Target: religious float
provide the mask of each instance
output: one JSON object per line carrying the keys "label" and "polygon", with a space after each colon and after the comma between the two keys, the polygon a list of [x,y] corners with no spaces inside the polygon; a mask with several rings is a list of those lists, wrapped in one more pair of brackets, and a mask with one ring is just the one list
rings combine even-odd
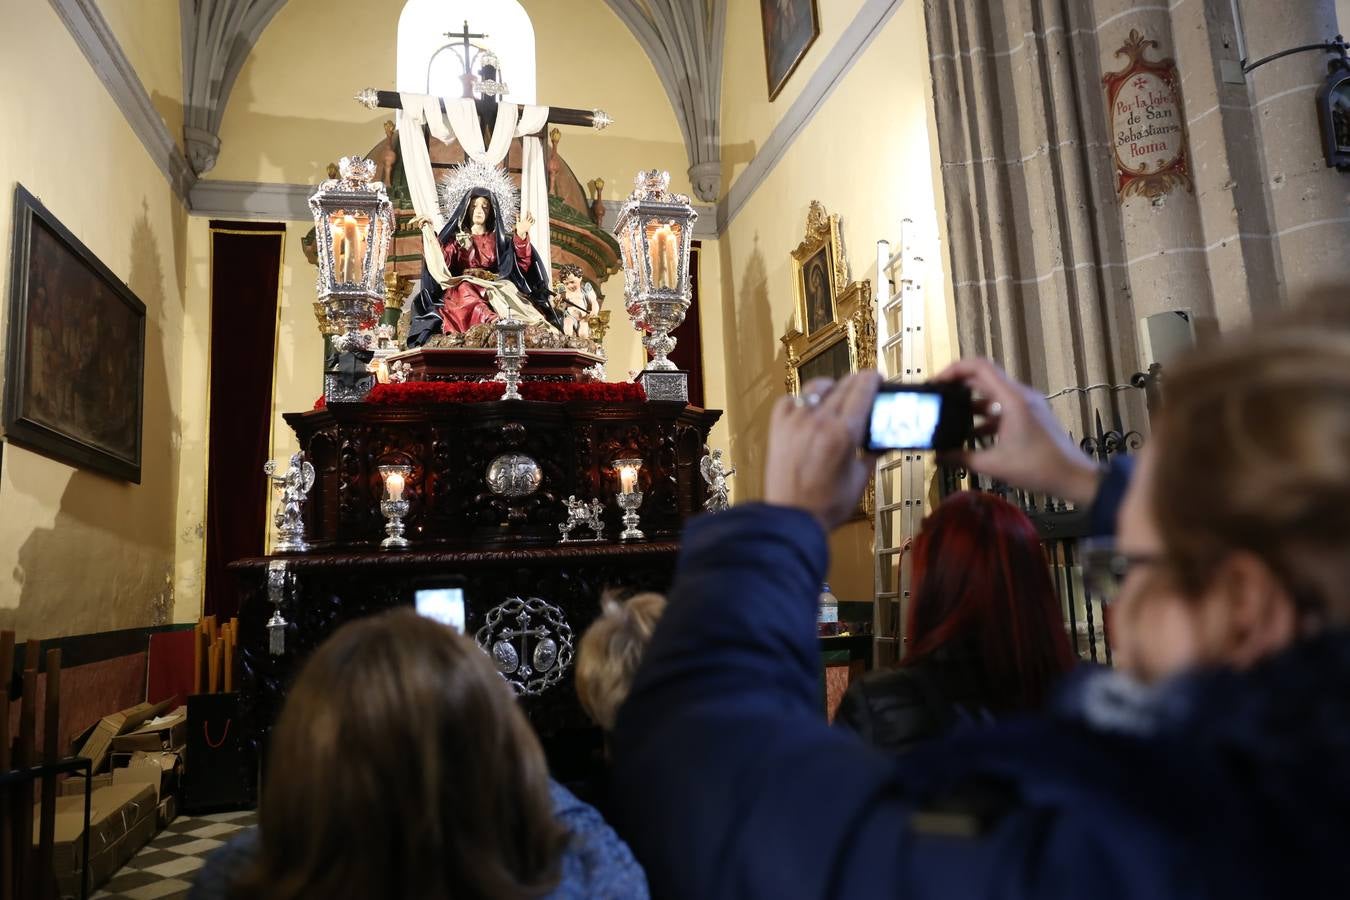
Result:
{"label": "religious float", "polygon": [[[721,413],[689,405],[686,378],[667,358],[691,300],[689,258],[694,211],[686,197],[670,192],[667,173],[644,171],[619,215],[615,238],[573,220],[576,210],[548,188],[558,183],[556,128],[549,162],[543,134],[550,123],[604,125],[604,113],[515,106],[467,89],[461,100],[363,91],[363,103],[402,107],[397,158],[345,157],[310,199],[316,229],[307,243],[319,270],[316,313],[329,348],[322,398],[309,410],[285,414],[301,448],[286,471],[268,471],[282,495],[274,555],[234,562],[241,589],[241,722],[249,771],[255,774],[288,685],[307,655],[345,621],[412,603],[471,635],[511,685],[544,744],[557,778],[582,777],[598,755],[601,740],[576,701],[570,671],[577,640],[598,613],[602,592],[668,589],[684,520],[728,501],[722,456],[707,453],[708,432]],[[582,275],[599,280],[622,257],[626,310],[650,354],[647,369],[630,382],[606,382],[597,293]],[[427,149],[452,143],[462,148],[461,161],[434,166]],[[492,60],[486,60],[476,87],[498,81]],[[510,154],[521,161],[519,183],[510,171]]]}

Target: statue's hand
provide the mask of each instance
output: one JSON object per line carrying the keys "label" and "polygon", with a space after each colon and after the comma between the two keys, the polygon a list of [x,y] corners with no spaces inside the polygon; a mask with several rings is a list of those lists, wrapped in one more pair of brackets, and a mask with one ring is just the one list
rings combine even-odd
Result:
{"label": "statue's hand", "polygon": [[515,227],[516,235],[521,238],[527,237],[530,228],[534,225],[536,220],[532,213],[524,212],[517,221]]}

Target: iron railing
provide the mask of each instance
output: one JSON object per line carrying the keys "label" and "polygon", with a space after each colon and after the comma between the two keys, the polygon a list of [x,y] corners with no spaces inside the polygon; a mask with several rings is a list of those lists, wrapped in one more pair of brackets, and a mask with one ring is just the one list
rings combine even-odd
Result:
{"label": "iron railing", "polygon": [[[1110,664],[1111,654],[1107,620],[1102,598],[1089,591],[1083,578],[1081,541],[1092,536],[1089,511],[1057,498],[1031,493],[962,469],[942,467],[939,475],[941,496],[961,490],[979,490],[993,493],[1021,508],[1037,527],[1043,543],[1071,644],[1076,655],[1081,659]],[[1083,452],[1104,466],[1119,455],[1129,454],[1143,447],[1144,437],[1137,431],[1125,430],[1118,420],[1108,430],[1098,410],[1094,415],[1094,433],[1079,442]],[[1151,413],[1160,400],[1161,370],[1155,363],[1147,374],[1139,373],[1130,384],[1146,391],[1148,407]]]}

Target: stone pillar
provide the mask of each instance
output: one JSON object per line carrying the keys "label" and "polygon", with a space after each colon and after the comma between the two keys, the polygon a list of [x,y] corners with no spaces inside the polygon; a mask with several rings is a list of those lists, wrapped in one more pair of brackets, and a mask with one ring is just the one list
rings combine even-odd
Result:
{"label": "stone pillar", "polygon": [[[1306,51],[1268,63],[1246,75],[1262,158],[1261,184],[1269,209],[1269,241],[1278,266],[1278,275],[1283,295],[1296,303],[1308,290],[1331,284],[1350,285],[1350,175],[1326,166],[1321,147],[1314,98],[1327,73],[1327,53]],[[1254,60],[1291,47],[1330,40],[1338,31],[1334,0],[1283,0],[1279,3],[1244,0],[1240,3],[1248,57]]]}

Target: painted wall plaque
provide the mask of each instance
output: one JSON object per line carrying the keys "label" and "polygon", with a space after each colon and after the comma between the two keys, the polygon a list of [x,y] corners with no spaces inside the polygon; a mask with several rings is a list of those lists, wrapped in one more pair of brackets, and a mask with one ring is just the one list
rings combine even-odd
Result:
{"label": "painted wall plaque", "polygon": [[1107,93],[1117,174],[1117,192],[1122,200],[1133,194],[1157,200],[1178,185],[1192,191],[1187,135],[1178,74],[1174,59],[1168,58],[1152,61],[1146,59],[1146,50],[1158,47],[1158,42],[1146,38],[1136,30],[1131,30],[1128,39],[1114,54],[1126,58],[1129,64],[1121,71],[1106,74],[1103,78]]}

